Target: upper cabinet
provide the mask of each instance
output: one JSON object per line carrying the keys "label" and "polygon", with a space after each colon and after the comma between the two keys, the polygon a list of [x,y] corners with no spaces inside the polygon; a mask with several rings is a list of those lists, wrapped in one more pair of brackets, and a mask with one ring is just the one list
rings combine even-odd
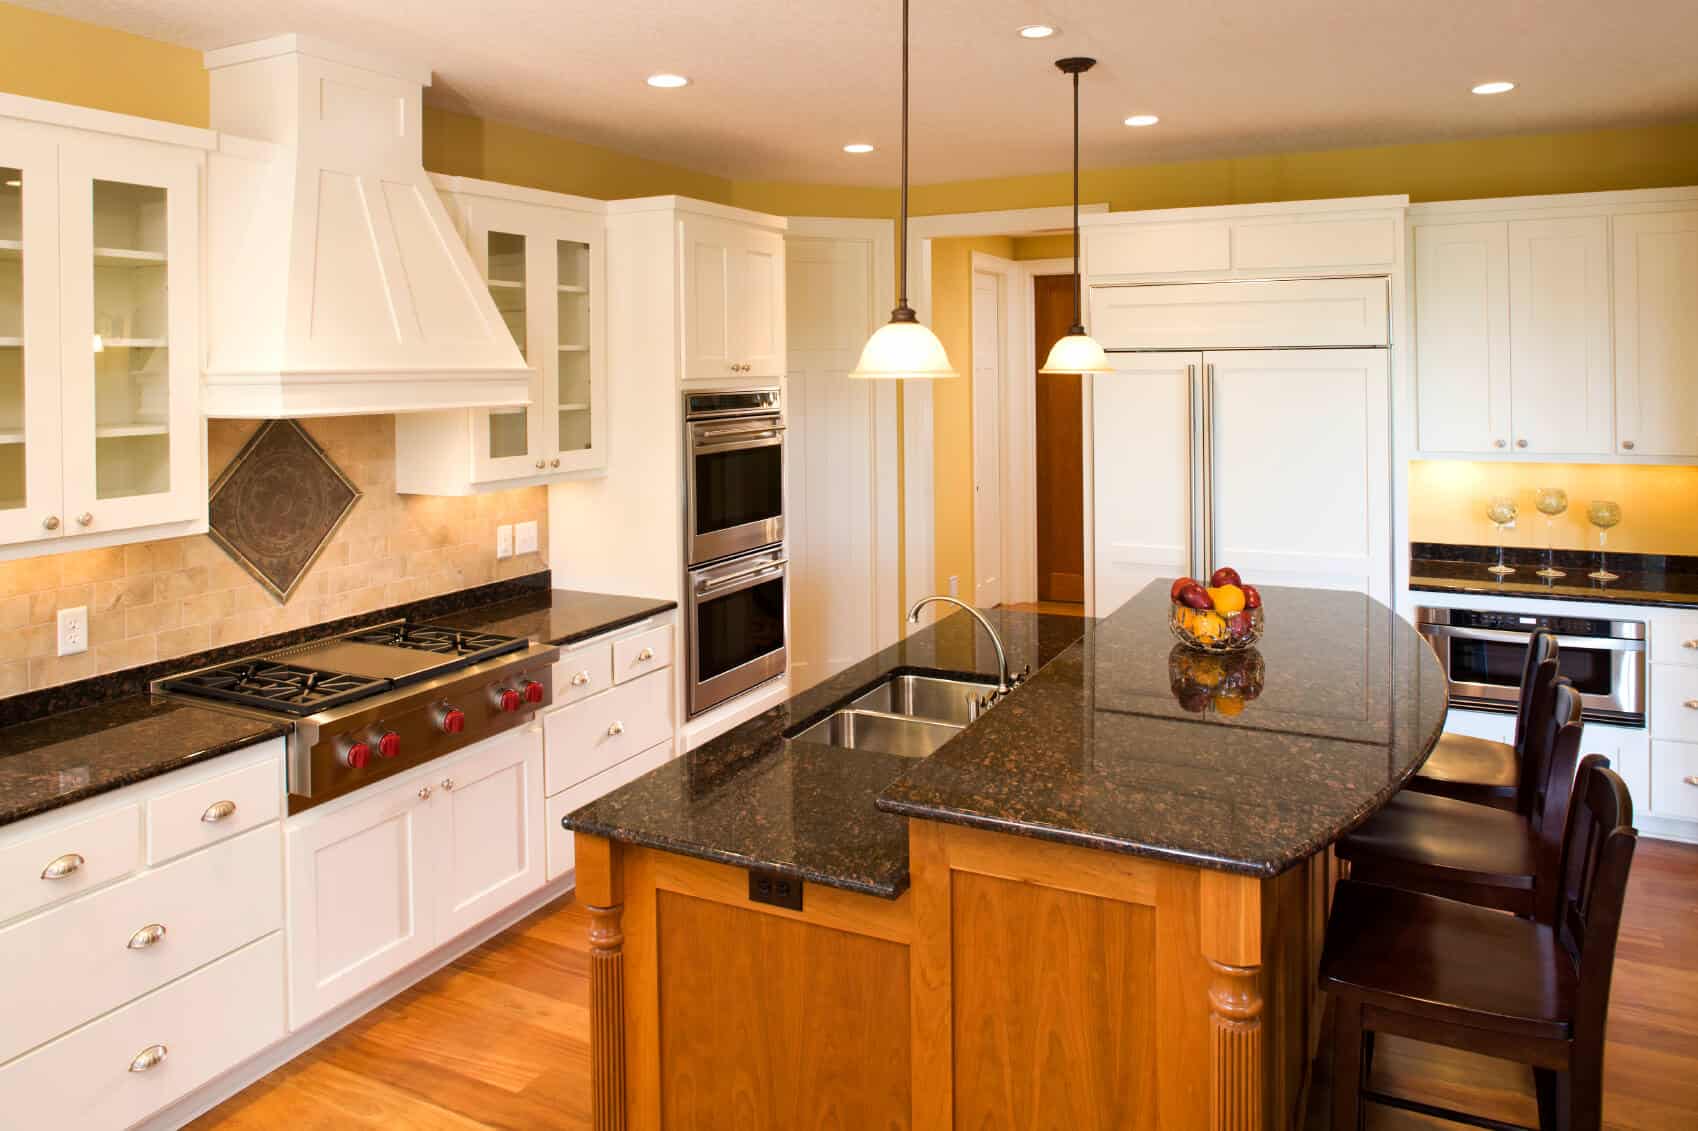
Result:
{"label": "upper cabinet", "polygon": [[604,280],[605,218],[599,201],[454,178],[436,179],[507,330],[531,369],[529,404],[510,407],[406,414],[397,417],[397,489],[403,493],[460,494],[606,469],[607,413]]}
{"label": "upper cabinet", "polygon": [[682,284],[683,379],[689,381],[734,381],[750,378],[781,378],[785,373],[786,350],[784,241],[782,232],[728,219],[686,212],[680,218],[683,275]]}
{"label": "upper cabinet", "polygon": [[[0,539],[12,556],[203,530],[206,513],[205,449],[199,397],[199,190],[204,148],[111,135],[120,118],[61,107],[54,116],[88,122],[90,130],[0,119]],[[198,141],[205,131],[183,130],[184,141]]]}
{"label": "upper cabinet", "polygon": [[1668,211],[1689,189],[1457,203],[1412,208],[1414,270],[1413,313],[1416,353],[1417,447],[1422,454],[1562,459],[1686,459],[1698,457],[1698,335],[1689,313],[1698,307],[1698,211]]}
{"label": "upper cabinet", "polygon": [[1619,451],[1643,457],[1698,458],[1698,210],[1618,216],[1614,221],[1616,407]]}

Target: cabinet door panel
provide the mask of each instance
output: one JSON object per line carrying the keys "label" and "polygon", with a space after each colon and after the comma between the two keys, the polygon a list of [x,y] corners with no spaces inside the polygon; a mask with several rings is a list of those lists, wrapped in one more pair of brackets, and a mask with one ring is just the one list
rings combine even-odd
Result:
{"label": "cabinet door panel", "polygon": [[12,124],[0,124],[0,543],[13,543],[55,538],[64,535],[61,478],[58,208],[56,146],[39,132]]}
{"label": "cabinet door panel", "polygon": [[557,216],[550,235],[557,287],[554,297],[558,348],[549,368],[547,446],[551,455],[550,470],[571,471],[606,466],[607,416],[604,295],[605,261],[601,218]]}
{"label": "cabinet door panel", "polygon": [[436,904],[436,940],[440,945],[542,885],[544,878],[542,739],[539,727],[527,726],[482,744],[472,754],[442,764],[433,806],[439,807],[437,882],[441,885]]}
{"label": "cabinet door panel", "polygon": [[704,218],[688,217],[680,222],[684,276],[682,301],[684,353],[682,374],[685,380],[722,379],[733,376],[732,364],[741,360],[732,356],[737,332],[733,329],[734,253],[725,224]]}
{"label": "cabinet door panel", "polygon": [[534,235],[542,210],[511,202],[477,198],[468,201],[464,210],[467,243],[506,327],[533,371],[530,406],[472,411],[472,476],[477,483],[534,476],[543,471],[535,466],[545,447],[544,371],[553,335],[551,331],[553,271],[549,242]]}
{"label": "cabinet door panel", "polygon": [[1603,454],[1611,451],[1612,420],[1607,221],[1602,216],[1513,222],[1508,225],[1511,332],[1512,417],[1516,451],[1546,454]]}
{"label": "cabinet door panel", "polygon": [[747,377],[782,377],[786,368],[785,260],[783,238],[772,232],[747,230],[739,233],[740,248],[735,259],[734,325],[737,329],[733,360],[745,366],[742,374]]}
{"label": "cabinet door panel", "polygon": [[1638,456],[1698,457],[1698,316],[1698,211],[1620,216],[1613,220],[1614,248],[1617,451]]}
{"label": "cabinet door panel", "polygon": [[1508,228],[1503,223],[1422,226],[1414,232],[1418,429],[1418,447],[1427,452],[1488,452],[1508,450],[1511,424]]}

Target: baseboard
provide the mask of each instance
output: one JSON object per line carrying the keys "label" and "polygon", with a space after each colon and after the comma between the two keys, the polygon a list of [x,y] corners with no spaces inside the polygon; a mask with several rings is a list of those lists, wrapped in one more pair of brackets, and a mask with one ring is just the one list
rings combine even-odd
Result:
{"label": "baseboard", "polygon": [[1634,823],[1640,834],[1647,837],[1690,844],[1698,844],[1698,823],[1674,819],[1660,818],[1643,814],[1636,814]]}
{"label": "baseboard", "polygon": [[146,1131],[174,1131],[232,1097],[385,1002],[536,911],[573,891],[576,873],[570,871],[347,1002],[325,1014],[135,1126]]}

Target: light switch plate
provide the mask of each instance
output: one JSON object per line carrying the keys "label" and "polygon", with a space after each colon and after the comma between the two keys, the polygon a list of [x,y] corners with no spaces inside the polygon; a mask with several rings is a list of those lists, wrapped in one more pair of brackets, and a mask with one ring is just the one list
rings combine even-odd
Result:
{"label": "light switch plate", "polygon": [[538,552],[538,521],[532,520],[519,523],[514,527],[514,552],[519,555],[529,554]]}
{"label": "light switch plate", "polygon": [[514,553],[514,527],[510,524],[502,524],[497,527],[496,536],[496,556],[498,560],[511,558]]}
{"label": "light switch plate", "polygon": [[88,650],[88,615],[86,605],[57,610],[57,655],[64,656],[83,653]]}

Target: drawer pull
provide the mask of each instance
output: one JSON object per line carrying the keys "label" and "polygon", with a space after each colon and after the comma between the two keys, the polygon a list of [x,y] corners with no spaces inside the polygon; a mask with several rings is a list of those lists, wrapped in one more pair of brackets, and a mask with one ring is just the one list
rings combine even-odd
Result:
{"label": "drawer pull", "polygon": [[[586,670],[580,671],[572,676],[570,681],[572,686],[578,687],[586,685],[590,682],[590,673]],[[1691,642],[1690,646],[1698,646],[1698,642]]]}
{"label": "drawer pull", "polygon": [[654,659],[654,653],[651,647],[645,647],[641,649],[636,658],[637,662],[644,662]]}
{"label": "drawer pull", "polygon": [[200,821],[207,823],[215,823],[226,819],[234,814],[237,809],[236,802],[229,800],[221,800],[207,807],[201,816]]}
{"label": "drawer pull", "polygon": [[80,870],[85,865],[85,859],[82,855],[72,852],[60,856],[49,863],[41,874],[41,878],[47,880],[53,880],[67,877]]}
{"label": "drawer pull", "polygon": [[146,926],[135,932],[128,941],[127,948],[133,950],[142,950],[150,948],[163,941],[167,934],[167,929],[163,924],[154,923]]}
{"label": "drawer pull", "polygon": [[455,785],[453,778],[445,778],[441,783],[441,788],[446,791],[451,791]]}
{"label": "drawer pull", "polygon": [[607,734],[611,737],[616,737],[623,734],[625,729],[622,721],[616,721],[608,727]]}
{"label": "drawer pull", "polygon": [[143,1050],[134,1057],[130,1063],[128,1070],[133,1073],[147,1072],[165,1061],[168,1055],[168,1047],[162,1044],[154,1044]]}
{"label": "drawer pull", "polygon": [[1698,775],[1690,775],[1683,779],[1684,783],[1690,786],[1698,787]]}
{"label": "drawer pull", "polygon": [[431,787],[427,785],[420,788],[417,795],[422,800],[428,800],[433,791]]}

